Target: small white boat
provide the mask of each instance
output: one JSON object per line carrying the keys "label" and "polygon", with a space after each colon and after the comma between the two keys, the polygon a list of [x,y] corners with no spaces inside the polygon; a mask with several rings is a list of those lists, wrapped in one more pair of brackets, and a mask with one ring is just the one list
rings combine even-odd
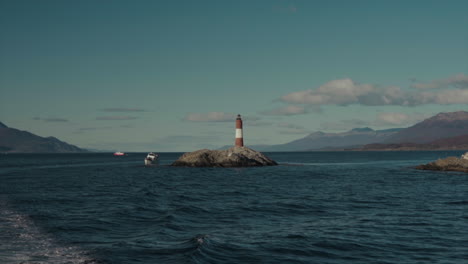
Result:
{"label": "small white boat", "polygon": [[155,153],[151,152],[150,151],[144,161],[146,166],[156,164],[157,160],[158,162],[159,155]]}
{"label": "small white boat", "polygon": [[123,156],[126,154],[122,152],[116,152],[112,155],[117,156]]}

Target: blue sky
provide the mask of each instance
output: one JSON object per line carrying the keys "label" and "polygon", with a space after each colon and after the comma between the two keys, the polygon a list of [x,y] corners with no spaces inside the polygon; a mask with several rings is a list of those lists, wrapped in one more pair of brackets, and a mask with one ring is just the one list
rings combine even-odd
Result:
{"label": "blue sky", "polygon": [[368,126],[377,129],[408,126],[439,112],[467,110],[468,96],[468,1],[180,1],[20,1],[0,1],[0,120],[9,126],[46,136],[53,136],[81,147],[125,151],[189,151],[201,148],[213,148],[234,143],[234,114],[244,115],[244,140],[247,145],[284,143],[304,136],[313,131],[337,132]]}

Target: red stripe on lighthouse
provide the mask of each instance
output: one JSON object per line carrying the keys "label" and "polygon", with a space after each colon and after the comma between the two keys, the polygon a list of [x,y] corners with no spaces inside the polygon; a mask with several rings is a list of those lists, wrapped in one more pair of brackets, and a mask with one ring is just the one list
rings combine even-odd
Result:
{"label": "red stripe on lighthouse", "polygon": [[238,114],[236,121],[236,133],[235,142],[235,146],[242,147],[244,146],[243,140],[242,121],[240,114]]}

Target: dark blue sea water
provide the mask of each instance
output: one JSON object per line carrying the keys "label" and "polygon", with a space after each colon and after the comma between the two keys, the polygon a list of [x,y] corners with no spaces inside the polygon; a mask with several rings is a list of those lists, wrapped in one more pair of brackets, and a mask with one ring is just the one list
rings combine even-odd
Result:
{"label": "dark blue sea water", "polygon": [[167,166],[181,154],[162,152],[160,165],[149,168],[142,166],[146,152],[118,158],[106,153],[84,154],[0,155],[0,263],[277,263],[468,263],[468,173],[419,171],[412,166],[448,156],[460,156],[462,152],[303,152],[299,153],[266,153],[284,166],[255,168],[178,168]]}

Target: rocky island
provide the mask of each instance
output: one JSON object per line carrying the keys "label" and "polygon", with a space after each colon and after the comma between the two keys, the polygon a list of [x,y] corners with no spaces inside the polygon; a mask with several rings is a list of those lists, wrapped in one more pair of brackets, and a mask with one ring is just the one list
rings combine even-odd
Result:
{"label": "rocky island", "polygon": [[425,170],[447,171],[451,171],[468,172],[468,159],[464,158],[466,154],[461,157],[463,158],[452,157],[448,157],[444,159],[440,159],[436,161],[421,165],[417,166],[416,169]]}
{"label": "rocky island", "polygon": [[265,166],[279,165],[273,160],[261,153],[244,146],[235,146],[226,150],[213,150],[203,149],[183,154],[180,158],[173,162],[171,166],[196,167],[242,167]]}

